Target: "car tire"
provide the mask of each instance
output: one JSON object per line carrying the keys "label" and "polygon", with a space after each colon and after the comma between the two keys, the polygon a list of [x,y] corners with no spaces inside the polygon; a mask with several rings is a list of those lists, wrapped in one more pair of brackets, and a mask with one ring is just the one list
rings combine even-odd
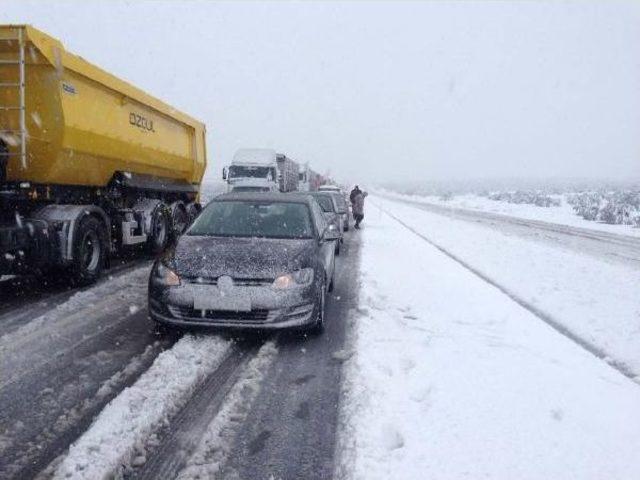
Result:
{"label": "car tire", "polygon": [[87,215],[81,219],[74,236],[73,253],[73,259],[71,267],[72,280],[74,284],[81,285],[88,285],[94,283],[100,276],[105,263],[106,253],[108,243],[107,236],[104,226],[97,218]]}
{"label": "car tire", "polygon": [[165,324],[155,321],[153,323],[153,334],[159,336],[164,336],[170,333],[171,329]]}
{"label": "car tire", "polygon": [[[332,277],[328,286],[327,292],[333,292],[334,288],[334,280],[335,272],[332,276]],[[335,270],[335,265],[334,268]]]}
{"label": "car tire", "polygon": [[324,330],[325,327],[324,322],[324,318],[326,301],[325,282],[321,286],[318,300],[318,304],[316,320],[313,324],[309,329],[310,333],[315,334],[321,334]]}
{"label": "car tire", "polygon": [[335,249],[335,255],[338,256],[340,255],[340,245],[341,241],[340,240],[336,242]]}

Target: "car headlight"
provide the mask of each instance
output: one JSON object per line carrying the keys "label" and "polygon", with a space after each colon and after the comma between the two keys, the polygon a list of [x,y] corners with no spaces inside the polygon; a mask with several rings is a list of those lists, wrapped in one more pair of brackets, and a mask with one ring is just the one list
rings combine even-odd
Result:
{"label": "car headlight", "polygon": [[180,278],[178,274],[162,262],[159,262],[157,265],[153,275],[154,282],[160,285],[167,286],[180,286]]}
{"label": "car headlight", "polygon": [[314,270],[311,268],[305,268],[291,273],[282,275],[276,278],[273,283],[273,287],[279,289],[285,289],[297,286],[304,286],[312,283],[314,275]]}

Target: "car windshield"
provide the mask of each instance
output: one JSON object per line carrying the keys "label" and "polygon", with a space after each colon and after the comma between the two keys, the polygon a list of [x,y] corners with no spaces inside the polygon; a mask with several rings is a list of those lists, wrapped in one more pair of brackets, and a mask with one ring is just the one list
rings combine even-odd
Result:
{"label": "car windshield", "polygon": [[328,195],[314,195],[315,200],[318,202],[323,212],[334,212],[334,208],[332,200],[330,196]]}
{"label": "car windshield", "polygon": [[301,239],[313,237],[313,230],[308,205],[301,203],[241,201],[214,201],[207,206],[188,231],[186,235],[199,236],[253,237]]}

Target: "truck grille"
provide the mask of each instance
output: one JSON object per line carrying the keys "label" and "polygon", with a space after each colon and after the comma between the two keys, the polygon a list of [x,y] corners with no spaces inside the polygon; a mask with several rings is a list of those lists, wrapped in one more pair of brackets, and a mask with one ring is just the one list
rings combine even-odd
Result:
{"label": "truck grille", "polygon": [[168,309],[174,317],[189,321],[206,323],[209,320],[218,322],[233,323],[254,323],[259,324],[267,322],[270,312],[265,309],[258,309],[247,312],[243,312],[219,310],[201,310],[190,307],[173,306],[169,306]]}

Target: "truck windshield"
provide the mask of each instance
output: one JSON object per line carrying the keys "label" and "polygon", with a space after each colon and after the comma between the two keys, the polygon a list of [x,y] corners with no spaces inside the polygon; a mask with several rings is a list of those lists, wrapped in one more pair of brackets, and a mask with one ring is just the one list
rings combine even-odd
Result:
{"label": "truck windshield", "polygon": [[229,178],[244,178],[248,177],[257,178],[267,178],[273,181],[276,177],[274,167],[258,166],[253,166],[231,165],[229,168]]}
{"label": "truck windshield", "polygon": [[197,236],[254,237],[296,239],[313,238],[313,229],[311,221],[309,208],[306,204],[279,202],[275,203],[248,201],[214,201],[206,207],[188,231],[186,235]]}

